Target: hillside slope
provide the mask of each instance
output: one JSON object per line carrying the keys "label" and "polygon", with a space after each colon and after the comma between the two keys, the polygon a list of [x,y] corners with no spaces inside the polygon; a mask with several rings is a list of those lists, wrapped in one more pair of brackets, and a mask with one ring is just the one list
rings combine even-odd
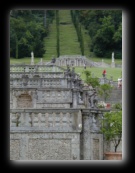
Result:
{"label": "hillside slope", "polygon": [[[70,10],[59,10],[59,30],[60,36],[59,34],[60,46],[60,56],[63,55],[81,55],[80,43],[78,41],[76,30],[72,21]],[[53,58],[51,57],[56,57],[57,55],[57,51],[56,47],[57,39],[56,41],[57,36],[56,29],[56,17],[50,25],[50,32],[47,38],[45,38],[45,53],[43,57],[44,60],[49,60]],[[87,32],[82,25],[82,32],[84,40],[84,55],[88,57],[90,53],[89,51],[90,43],[90,37],[89,37]]]}

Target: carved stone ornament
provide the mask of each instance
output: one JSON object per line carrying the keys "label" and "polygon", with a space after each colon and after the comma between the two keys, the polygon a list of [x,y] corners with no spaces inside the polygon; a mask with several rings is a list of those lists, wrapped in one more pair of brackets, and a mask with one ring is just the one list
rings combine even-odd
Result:
{"label": "carved stone ornament", "polygon": [[90,106],[90,108],[97,108],[98,99],[96,90],[94,89],[88,92],[88,99]]}
{"label": "carved stone ornament", "polygon": [[27,75],[23,75],[22,77],[23,81],[23,85],[26,86],[28,83],[29,77]]}

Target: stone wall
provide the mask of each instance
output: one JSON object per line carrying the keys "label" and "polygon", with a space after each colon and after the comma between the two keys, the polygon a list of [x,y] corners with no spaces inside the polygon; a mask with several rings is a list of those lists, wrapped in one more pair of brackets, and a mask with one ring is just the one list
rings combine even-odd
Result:
{"label": "stone wall", "polygon": [[103,116],[103,111],[97,110],[84,109],[81,111],[78,109],[11,109],[10,112],[10,159],[13,160],[103,160],[103,136],[100,132],[100,127],[99,118]]}
{"label": "stone wall", "polygon": [[56,133],[50,132],[52,133],[38,132],[33,132],[29,133],[24,130],[19,133],[11,132],[10,139],[10,159],[13,160],[80,160],[80,145],[79,140],[80,142],[80,137],[79,133]]}
{"label": "stone wall", "polygon": [[100,131],[100,126],[99,119],[102,118],[103,113],[111,110],[103,109],[98,109],[95,104],[91,104],[89,94],[89,87],[83,85],[83,83],[77,74],[73,71],[64,70],[60,67],[53,65],[48,66],[38,65],[26,65],[28,66],[21,65],[19,66],[11,66],[10,81],[10,159],[13,160],[104,160],[103,153],[105,148],[111,149],[111,146],[106,144]]}

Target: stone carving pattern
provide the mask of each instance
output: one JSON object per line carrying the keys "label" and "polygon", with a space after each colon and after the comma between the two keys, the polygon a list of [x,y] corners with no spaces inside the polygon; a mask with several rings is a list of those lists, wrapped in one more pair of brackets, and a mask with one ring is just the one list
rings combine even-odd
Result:
{"label": "stone carving pattern", "polygon": [[39,93],[38,102],[42,102],[42,103],[46,102],[50,102],[54,103],[55,102],[56,103],[66,101],[70,101],[71,92],[69,91],[54,91],[56,92],[52,91],[40,91],[39,90],[38,95]]}
{"label": "stone carving pattern", "polygon": [[96,93],[95,89],[91,90],[88,92],[88,97],[89,107],[92,108],[97,108],[98,99],[97,95],[97,91]]}
{"label": "stone carving pattern", "polygon": [[92,123],[91,124],[91,131],[96,132],[98,132],[100,130],[100,126],[98,118],[100,116],[96,115],[98,114],[92,113],[92,116],[90,118]]}
{"label": "stone carving pattern", "polygon": [[26,87],[28,86],[33,87],[39,87],[41,82],[41,86],[44,87],[62,87],[61,79],[57,79],[53,78],[55,79],[50,79],[50,76],[48,79],[44,79],[41,81],[40,77],[39,79],[29,78],[23,78],[13,79],[13,77],[11,81],[10,79],[10,87],[23,87],[21,86]]}
{"label": "stone carving pattern", "polygon": [[16,139],[12,140],[10,140],[10,160],[19,160],[20,156],[19,153],[20,155],[20,140]]}
{"label": "stone carving pattern", "polygon": [[[30,74],[28,73],[24,73],[29,77],[27,78],[32,78],[36,75],[40,76],[39,77],[39,78],[43,77],[44,78],[63,78],[64,77],[63,73],[57,73],[59,74],[55,73],[53,74],[49,73],[51,74],[44,72],[46,73],[42,72],[44,73],[33,73],[35,74],[31,73]],[[21,79],[22,78],[22,74],[18,74],[18,73],[11,72],[10,75],[10,80],[11,78],[15,79],[16,78]]]}
{"label": "stone carving pattern", "polygon": [[37,108],[43,108],[41,107],[48,108],[70,108],[70,104],[58,104],[52,103],[54,104],[43,104],[43,106],[39,105],[37,105]]}
{"label": "stone carving pattern", "polygon": [[92,149],[93,153],[93,160],[99,160],[99,139],[93,139],[93,151]]}
{"label": "stone carving pattern", "polygon": [[31,160],[71,160],[71,140],[67,139],[29,139],[28,148],[28,159]]}

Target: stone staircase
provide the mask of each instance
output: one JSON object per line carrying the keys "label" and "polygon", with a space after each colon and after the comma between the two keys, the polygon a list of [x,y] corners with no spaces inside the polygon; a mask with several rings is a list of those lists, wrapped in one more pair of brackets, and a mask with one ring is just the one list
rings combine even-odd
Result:
{"label": "stone staircase", "polygon": [[74,67],[71,71],[55,65],[51,64],[49,65],[11,65],[10,68],[10,160],[103,160],[103,149],[104,145],[103,136],[100,132],[100,124],[99,119],[102,118],[104,112],[111,111],[106,109],[100,109],[90,103],[92,102],[91,95],[94,91],[84,84],[78,75],[74,71]]}
{"label": "stone staircase", "polygon": [[[114,88],[110,94],[110,97],[106,100],[106,104],[107,103],[113,104],[122,103],[122,89],[120,88]],[[104,101],[104,98],[103,97],[99,97],[99,101]]]}

